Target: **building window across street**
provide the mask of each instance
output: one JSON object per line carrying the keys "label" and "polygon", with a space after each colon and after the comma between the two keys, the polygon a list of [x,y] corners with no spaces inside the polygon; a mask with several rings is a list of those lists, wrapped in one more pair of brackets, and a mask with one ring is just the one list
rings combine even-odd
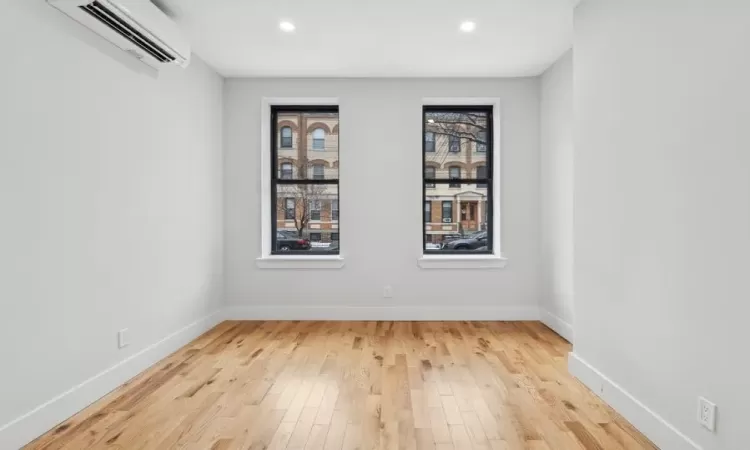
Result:
{"label": "building window across street", "polygon": [[[423,106],[423,174],[424,234],[423,250],[425,254],[493,254],[493,249],[493,200],[492,166],[493,154],[493,106]],[[434,216],[441,218],[439,223],[433,222],[433,207],[441,210]],[[432,135],[432,144],[428,144],[427,135]]]}
{"label": "building window across street", "polygon": [[325,150],[325,130],[320,128],[316,128],[318,129],[313,130],[312,137],[312,146],[313,150]]}
{"label": "building window across street", "polygon": [[[326,136],[326,129],[337,129],[339,124],[338,106],[271,106],[271,149],[273,169],[271,173],[271,204],[276,206],[271,208],[271,254],[339,254],[338,242],[334,247],[328,239],[322,240],[323,236],[330,237],[335,229],[338,236],[339,178],[338,134]],[[321,124],[311,132],[311,141],[307,141],[306,131],[311,124]],[[308,151],[326,151],[312,156]],[[296,148],[289,150],[296,141]],[[279,149],[286,149],[280,156]],[[311,165],[311,160],[320,160]]]}
{"label": "building window across street", "polygon": [[281,131],[280,135],[281,137],[280,148],[292,148],[293,144],[293,139],[292,128],[288,126],[281,127]]}

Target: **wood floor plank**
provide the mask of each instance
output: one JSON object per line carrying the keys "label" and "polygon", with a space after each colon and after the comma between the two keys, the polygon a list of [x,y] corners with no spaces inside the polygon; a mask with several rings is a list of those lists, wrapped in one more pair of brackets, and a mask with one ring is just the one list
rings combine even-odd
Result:
{"label": "wood floor plank", "polygon": [[29,450],[132,449],[177,448],[223,450],[289,449],[294,450],[390,449],[444,450],[589,449],[624,450],[657,449],[652,443],[567,372],[567,356],[571,346],[539,322],[322,322],[226,321],[211,330],[24,447]]}

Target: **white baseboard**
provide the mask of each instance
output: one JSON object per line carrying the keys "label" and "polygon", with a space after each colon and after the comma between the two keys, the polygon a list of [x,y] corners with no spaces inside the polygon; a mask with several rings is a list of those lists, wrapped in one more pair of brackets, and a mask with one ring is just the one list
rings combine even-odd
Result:
{"label": "white baseboard", "polygon": [[16,449],[26,444],[75,414],[162,359],[190,342],[206,331],[214,327],[221,319],[221,310],[188,325],[146,348],[61,394],[12,421],[0,427],[0,449]]}
{"label": "white baseboard", "polygon": [[700,446],[637,399],[624,389],[574,353],[570,352],[568,361],[569,371],[573,375],[626,419],[662,450],[683,450],[687,449],[702,450]]}
{"label": "white baseboard", "polygon": [[546,310],[540,308],[540,319],[543,323],[569,342],[573,343],[574,334],[572,325],[566,322],[562,319]]}
{"label": "white baseboard", "polygon": [[482,320],[486,321],[539,320],[539,309],[535,306],[481,307],[408,306],[390,307],[365,306],[359,307],[324,306],[275,306],[255,305],[249,306],[229,305],[225,310],[225,320],[358,320],[417,321],[421,320],[430,321],[457,321]]}

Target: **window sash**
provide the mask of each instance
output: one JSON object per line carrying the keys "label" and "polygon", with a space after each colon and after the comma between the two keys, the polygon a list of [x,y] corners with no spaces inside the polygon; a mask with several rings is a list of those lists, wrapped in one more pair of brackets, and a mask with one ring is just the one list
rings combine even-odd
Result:
{"label": "window sash", "polygon": [[[322,106],[302,105],[304,106],[271,105],[270,137],[271,165],[271,186],[270,193],[272,205],[277,205],[280,193],[283,197],[283,191],[279,189],[285,185],[318,185],[335,186],[336,198],[338,195],[339,177],[327,179],[308,175],[305,170],[295,171],[293,166],[291,174],[279,159],[279,152],[284,137],[282,133],[289,134],[279,126],[279,114],[299,114],[320,113],[329,114],[338,121],[339,106],[328,105]],[[273,207],[271,211],[271,254],[286,254],[295,253],[305,255],[314,255],[323,253],[338,254],[338,249],[329,251],[325,249],[315,248],[308,250],[301,250],[281,251],[277,250],[278,228],[282,219],[286,221],[289,214],[286,208]],[[316,146],[323,150],[325,149],[325,130],[319,129],[324,134],[318,138],[313,137],[313,141],[311,147]],[[311,211],[311,220],[320,220],[320,202],[317,209]],[[338,149],[335,144],[329,151],[338,153]],[[308,147],[308,152],[317,149]],[[309,227],[306,227],[306,233],[310,232]],[[293,214],[297,214],[296,206]],[[299,202],[295,197],[295,204]]]}
{"label": "window sash", "polygon": [[313,165],[313,179],[317,180],[321,180],[325,179],[324,172],[324,166],[319,164],[315,164],[317,165]]}
{"label": "window sash", "polygon": [[[463,105],[459,106],[429,105],[423,105],[423,132],[427,132],[429,125],[427,121],[428,115],[432,118],[436,118],[435,113],[454,113],[458,114],[475,113],[484,115],[487,125],[486,136],[482,135],[486,143],[477,148],[486,151],[485,174],[478,174],[476,170],[468,169],[465,174],[461,171],[458,179],[451,176],[450,168],[447,179],[428,178],[429,172],[425,172],[428,162],[428,155],[433,155],[426,152],[426,140],[423,144],[423,200],[427,202],[429,191],[432,186],[445,185],[459,187],[468,192],[476,188],[472,185],[487,190],[484,198],[478,200],[481,204],[481,213],[472,218],[479,230],[487,231],[487,244],[488,250],[478,253],[492,254],[494,250],[493,245],[493,222],[494,218],[493,203],[494,190],[493,179],[493,165],[494,149],[493,142],[494,124],[493,117],[494,113],[492,105]],[[430,230],[427,226],[423,224],[423,254],[443,254],[458,253],[477,254],[476,250],[460,250],[448,253],[444,250],[427,248],[427,244],[434,241],[440,233],[434,234],[435,229]],[[429,193],[433,200],[441,200],[436,204],[441,205],[440,218],[452,223],[456,220],[453,202],[434,197],[434,193]],[[454,137],[452,149],[449,135],[445,137],[449,140],[447,152],[462,150],[462,144],[458,138],[461,136]],[[467,145],[471,146],[476,141],[472,141]],[[454,169],[453,176],[457,174]],[[477,174],[476,178],[470,177]]]}

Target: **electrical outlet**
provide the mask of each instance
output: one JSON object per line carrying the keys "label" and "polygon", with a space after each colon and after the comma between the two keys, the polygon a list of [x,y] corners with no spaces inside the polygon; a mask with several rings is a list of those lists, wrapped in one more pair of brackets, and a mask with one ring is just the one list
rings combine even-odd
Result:
{"label": "electrical outlet", "polygon": [[127,329],[123,329],[118,332],[118,348],[122,348],[127,347],[130,343],[128,333],[129,330],[126,328]]}
{"label": "electrical outlet", "polygon": [[698,397],[698,412],[697,419],[700,424],[707,429],[711,431],[715,431],[716,421],[716,405],[706,399],[702,397]]}
{"label": "electrical outlet", "polygon": [[384,288],[383,295],[384,298],[392,298],[393,296],[393,290],[391,286],[390,285],[386,285]]}

